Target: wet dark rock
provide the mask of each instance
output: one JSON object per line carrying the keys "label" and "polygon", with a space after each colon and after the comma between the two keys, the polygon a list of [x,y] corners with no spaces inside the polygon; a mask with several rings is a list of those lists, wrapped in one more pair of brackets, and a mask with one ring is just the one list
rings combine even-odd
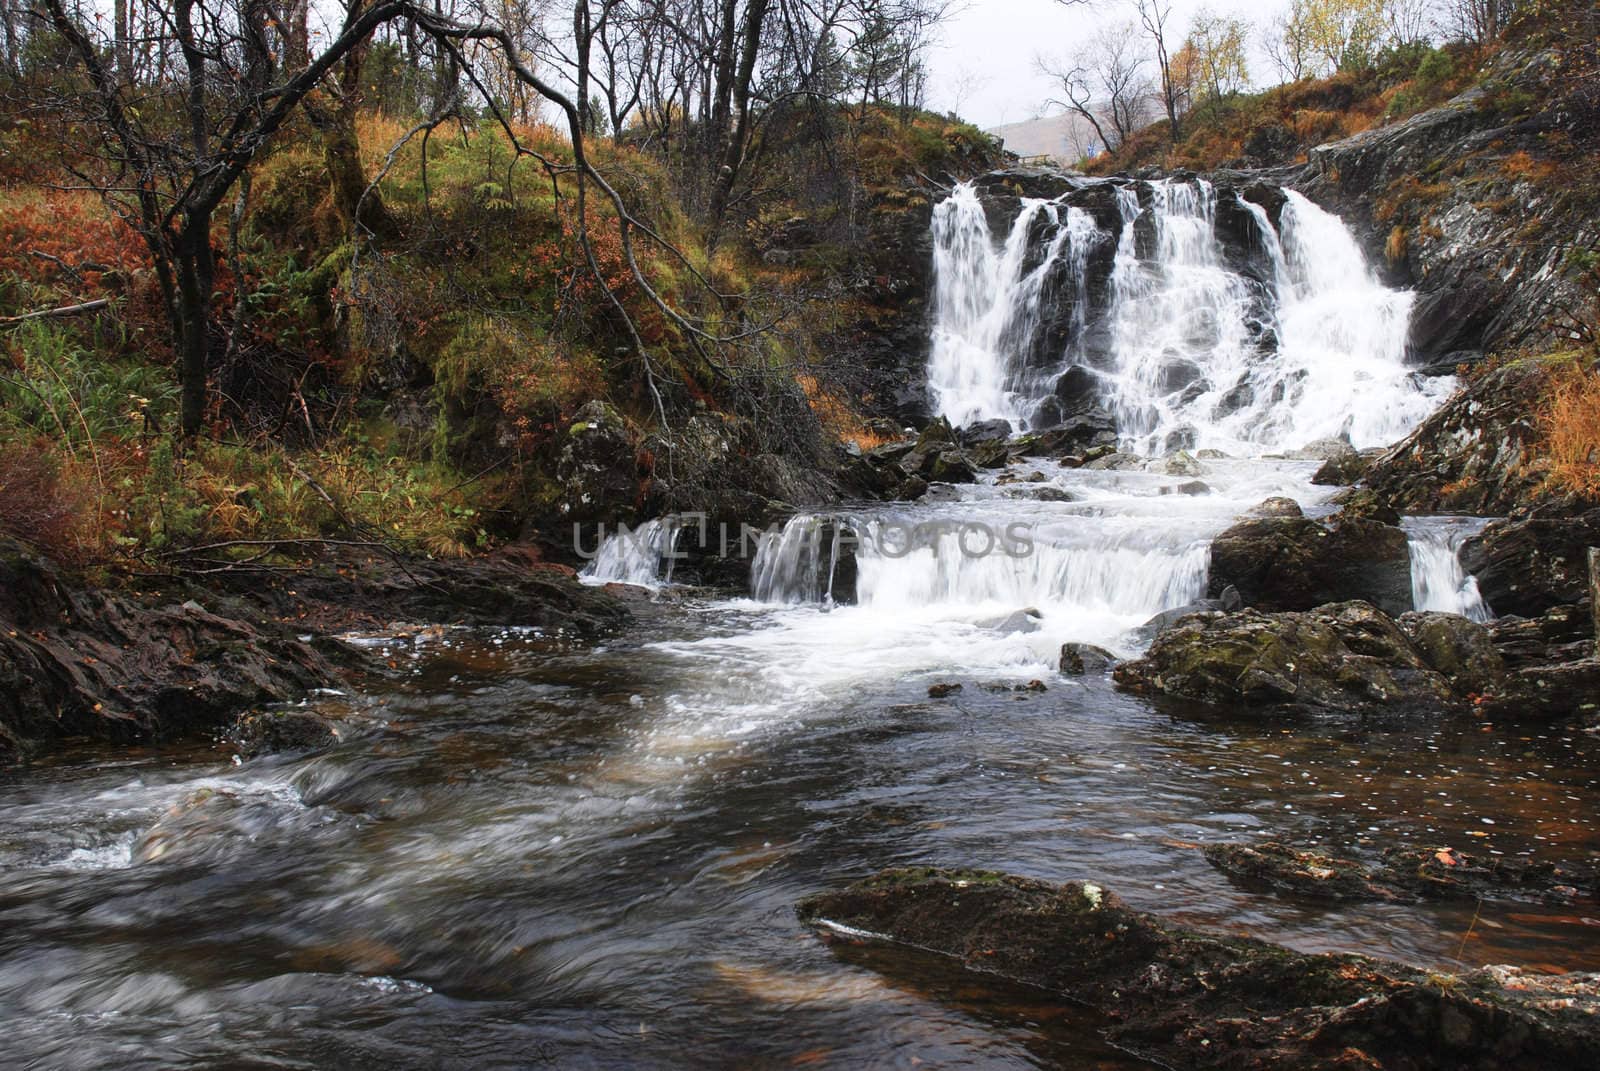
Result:
{"label": "wet dark rock", "polygon": [[[1157,635],[1185,618],[1195,614],[1220,612],[1239,608],[1236,601],[1233,606],[1226,606],[1222,597],[1210,599],[1204,599],[1160,612],[1153,616],[1130,632],[1130,636],[1137,645],[1149,644]],[[1236,590],[1233,597],[1237,600]]]}
{"label": "wet dark rock", "polygon": [[1397,528],[1401,522],[1401,515],[1379,494],[1367,488],[1350,488],[1336,496],[1334,501],[1340,508],[1335,517],[1336,523],[1348,520],[1370,521]]}
{"label": "wet dark rock", "polygon": [[993,440],[976,445],[971,451],[971,459],[977,467],[985,469],[1003,468],[1009,463],[1011,456],[1009,445],[1005,440]]}
{"label": "wet dark rock", "polygon": [[1104,454],[1090,461],[1086,461],[1082,468],[1099,471],[1129,471],[1142,470],[1145,465],[1145,459],[1137,455],[1114,450],[1108,454]]}
{"label": "wet dark rock", "polygon": [[1253,610],[1189,615],[1159,633],[1144,658],[1119,664],[1113,674],[1119,688],[1136,694],[1180,698],[1233,710],[1289,708],[1346,713],[1457,709],[1465,704],[1467,695],[1430,664],[1391,618],[1365,602],[1347,602],[1323,606],[1311,611],[1268,614]]}
{"label": "wet dark rock", "polygon": [[1545,376],[1538,362],[1526,360],[1497,369],[1473,381],[1420,424],[1407,438],[1372,463],[1365,475],[1367,485],[1401,513],[1414,514],[1458,512],[1481,515],[1506,515],[1537,504],[1547,515],[1553,506],[1560,512],[1574,511],[1548,489],[1545,463],[1536,459],[1535,446],[1542,437],[1536,418]]}
{"label": "wet dark rock", "polygon": [[1281,496],[1274,496],[1263,501],[1249,511],[1248,516],[1262,518],[1300,518],[1304,516],[1303,512],[1298,502],[1292,498]]}
{"label": "wet dark rock", "polygon": [[919,476],[909,476],[894,493],[893,498],[903,501],[914,501],[922,498],[928,493],[930,486],[928,482]]}
{"label": "wet dark rock", "polygon": [[800,918],[829,940],[891,942],[949,956],[975,971],[1034,985],[1097,1009],[1112,1019],[1108,1040],[1173,1068],[1294,1068],[1354,1071],[1379,1067],[1429,1071],[1495,1067],[1523,1071],[1581,1064],[1600,1046],[1600,975],[1529,975],[1512,968],[1488,968],[1449,980],[1401,965],[1354,955],[1302,954],[1259,941],[1180,928],[1128,908],[1115,894],[1087,881],[1056,884],[984,871],[921,869],[887,871],[844,889],[807,898],[798,907]]}
{"label": "wet dark rock", "polygon": [[1523,667],[1515,670],[1479,702],[1479,709],[1486,717],[1511,721],[1557,721],[1577,718],[1590,727],[1600,726],[1600,659],[1590,657],[1572,661]]}
{"label": "wet dark rock", "polygon": [[1203,481],[1193,480],[1161,489],[1161,494],[1178,494],[1188,496],[1198,496],[1212,493],[1212,488]]}
{"label": "wet dark rock", "polygon": [[1075,501],[1075,495],[1055,485],[1045,484],[1036,486],[1025,486],[1009,489],[1006,497],[1035,501],[1065,503]]}
{"label": "wet dark rock", "polygon": [[943,483],[975,483],[978,476],[977,468],[967,454],[954,450],[944,450],[933,456],[931,465],[926,468],[925,473],[932,481]]}
{"label": "wet dark rock", "polygon": [[940,683],[929,686],[927,695],[931,698],[938,699],[946,698],[962,691],[963,687],[960,683]]}
{"label": "wet dark rock", "polygon": [[1319,485],[1353,485],[1361,480],[1370,464],[1370,458],[1352,448],[1346,447],[1327,459],[1312,477],[1312,483]]}
{"label": "wet dark rock", "polygon": [[1511,900],[1562,904],[1596,902],[1596,870],[1522,857],[1475,854],[1448,847],[1397,847],[1386,850],[1375,872],[1381,882],[1398,891],[1425,900]]}
{"label": "wet dark rock", "polygon": [[1495,687],[1504,677],[1505,665],[1489,631],[1482,625],[1456,614],[1412,611],[1401,615],[1396,622],[1428,664],[1446,677],[1459,692],[1480,693]]}
{"label": "wet dark rock", "polygon": [[345,738],[348,729],[333,719],[309,710],[270,710],[245,714],[240,717],[227,735],[242,757],[249,758],[271,753],[318,750],[334,746]]}
{"label": "wet dark rock", "polygon": [[940,416],[929,422],[922,430],[915,444],[916,451],[922,453],[931,452],[933,447],[959,444],[959,438],[946,417]]}
{"label": "wet dark rock", "polygon": [[1524,618],[1512,615],[1498,617],[1486,625],[1496,650],[1510,669],[1580,660],[1596,652],[1591,630],[1591,611],[1580,605],[1558,605],[1536,618]]}
{"label": "wet dark rock", "polygon": [[1059,658],[1059,669],[1062,674],[1072,676],[1079,676],[1107,672],[1118,660],[1112,652],[1092,644],[1077,642],[1069,642],[1062,645]]}
{"label": "wet dark rock", "polygon": [[1246,605],[1269,611],[1303,610],[1346,599],[1365,599],[1391,615],[1406,612],[1412,606],[1409,543],[1403,529],[1357,518],[1341,519],[1329,527],[1308,518],[1287,515],[1243,520],[1218,535],[1211,545],[1210,591],[1214,594],[1229,584],[1237,588]]}
{"label": "wet dark rock", "polygon": [[1243,887],[1252,890],[1263,889],[1295,896],[1334,901],[1369,901],[1398,899],[1394,891],[1378,883],[1369,869],[1354,861],[1331,856],[1319,851],[1298,849],[1276,842],[1269,841],[1253,844],[1209,844],[1202,850],[1206,861]]}
{"label": "wet dark rock", "polygon": [[1274,841],[1251,844],[1211,844],[1204,848],[1205,859],[1241,886],[1312,899],[1351,902],[1388,901],[1527,901],[1560,904],[1594,902],[1596,871],[1521,857],[1477,855],[1446,846],[1389,848],[1371,866],[1316,850],[1299,849]]}
{"label": "wet dark rock", "polygon": [[1061,424],[1023,438],[1015,444],[1015,452],[1023,457],[1078,455],[1098,447],[1114,446],[1117,440],[1115,421],[1107,411],[1096,409],[1084,415],[1070,417]]}
{"label": "wet dark rock", "polygon": [[1247,381],[1243,381],[1224,393],[1218,402],[1212,414],[1214,419],[1219,419],[1230,415],[1253,404],[1255,399],[1254,387]]}
{"label": "wet dark rock", "polygon": [[1009,421],[1002,419],[994,419],[974,423],[961,428],[958,434],[960,444],[967,447],[972,447],[978,444],[998,441],[1003,442],[1012,436],[1014,429]]}
{"label": "wet dark rock", "polygon": [[[1199,432],[1193,425],[1183,424],[1167,434],[1162,443],[1162,450],[1166,453],[1173,453],[1181,451],[1192,451],[1199,440]],[[1191,399],[1185,398],[1184,405]]]}
{"label": "wet dark rock", "polygon": [[1060,403],[1063,417],[1081,415],[1100,407],[1102,394],[1099,383],[1099,377],[1091,370],[1082,366],[1074,365],[1065,370],[1057,379],[1052,390],[1052,395]]}
{"label": "wet dark rock", "polygon": [[0,541],[0,759],[27,757],[74,735],[119,741],[169,739],[182,734],[215,733],[239,713],[288,701],[374,668],[367,656],[330,636],[353,629],[380,629],[397,620],[452,624],[516,624],[591,637],[620,629],[630,615],[614,597],[578,583],[567,568],[546,564],[532,547],[516,546],[481,558],[441,562],[353,553],[267,574],[246,571],[209,576],[207,588],[178,583],[146,590],[111,591],[81,587],[48,562],[16,544]]}
{"label": "wet dark rock", "polygon": [[311,689],[338,679],[339,672],[326,656],[282,626],[213,613],[194,600],[140,599],[102,591],[76,589],[53,565],[14,543],[0,541],[0,759],[26,757],[70,735],[129,740],[211,729],[242,709],[297,698]]}
{"label": "wet dark rock", "polygon": [[569,426],[555,472],[562,490],[557,509],[563,522],[632,522],[646,512],[646,497],[650,479],[649,468],[641,463],[642,435],[613,405],[596,399],[582,406]]}
{"label": "wet dark rock", "polygon": [[1476,577],[1483,597],[1496,611],[1532,618],[1557,605],[1590,603],[1588,548],[1600,545],[1600,508],[1575,517],[1530,517],[1493,522],[1463,545],[1460,556],[1464,570]]}
{"label": "wet dark rock", "polygon": [[1200,366],[1191,361],[1183,359],[1175,359],[1162,366],[1156,382],[1156,390],[1162,394],[1175,393],[1203,378],[1204,373]]}

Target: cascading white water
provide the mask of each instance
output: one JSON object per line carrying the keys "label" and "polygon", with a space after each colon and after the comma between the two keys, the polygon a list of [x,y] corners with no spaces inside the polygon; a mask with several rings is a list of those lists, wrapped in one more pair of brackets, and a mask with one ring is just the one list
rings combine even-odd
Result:
{"label": "cascading white water", "polygon": [[[1039,325],[1041,291],[1052,268],[1065,251],[1081,296],[1073,313],[1081,321],[1087,306],[1085,261],[1091,249],[1106,238],[1085,211],[1026,198],[1002,246],[996,250],[982,203],[973,187],[963,183],[935,208],[933,223],[935,320],[929,363],[929,379],[936,410],[956,425],[1002,418],[1021,428],[1038,397],[1047,390],[1058,368],[1030,373],[1024,361]],[[1041,216],[1052,233],[1038,264],[1028,269],[1029,239]]]}
{"label": "cascading white water", "polygon": [[632,528],[622,525],[614,532],[606,536],[595,555],[579,573],[580,581],[591,584],[621,583],[654,589],[671,583],[675,550],[681,529],[678,517],[669,516],[651,520]]}
{"label": "cascading white water", "polygon": [[1414,609],[1458,614],[1480,622],[1491,620],[1494,615],[1480,593],[1476,579],[1465,572],[1460,560],[1462,544],[1483,530],[1489,520],[1484,518],[1445,517],[1409,517],[1404,519],[1403,526],[1408,536]]}
{"label": "cascading white water", "polygon": [[832,602],[834,591],[833,586],[841,553],[852,536],[841,518],[807,513],[791,517],[781,530],[764,532],[758,542],[751,572],[752,597],[761,602],[796,604]]}
{"label": "cascading white water", "polygon": [[1007,549],[1007,534],[971,518],[935,526],[924,538],[907,539],[904,534],[919,522],[908,519],[880,518],[868,523],[857,551],[859,604],[879,610],[910,610],[929,605],[1005,608],[1034,607],[1041,610],[1140,620],[1171,606],[1192,602],[1204,594],[1209,560],[1208,541],[1145,526],[1118,524],[1101,517],[1069,516],[1033,525]]}
{"label": "cascading white water", "polygon": [[[976,189],[963,184],[936,208],[933,227],[936,315],[928,377],[937,411],[957,424],[1000,416],[1022,425],[1067,366],[1086,363],[1098,369],[1126,451],[1148,453],[1211,447],[1246,456],[1342,437],[1358,447],[1385,445],[1403,436],[1454,389],[1451,378],[1416,378],[1404,364],[1411,295],[1381,285],[1343,222],[1289,189],[1276,226],[1264,207],[1202,180],[1116,185],[1120,230],[1101,308],[1091,309],[1088,252],[1108,237],[1085,211],[1064,204],[1027,199],[998,252]],[[1047,311],[1039,307],[1046,273],[1065,251],[1077,285],[1068,341],[1055,366],[1028,371],[1024,360]],[[1253,220],[1265,266],[1257,276],[1242,269],[1218,232],[1219,201],[1224,197],[1230,210]],[[1029,241],[1043,215],[1054,229],[1036,267],[1026,271]],[[1091,318],[1103,328],[1088,342]]]}

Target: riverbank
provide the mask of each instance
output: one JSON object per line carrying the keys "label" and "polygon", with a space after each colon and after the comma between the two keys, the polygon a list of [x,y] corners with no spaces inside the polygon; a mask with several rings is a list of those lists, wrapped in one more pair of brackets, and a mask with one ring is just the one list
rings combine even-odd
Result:
{"label": "riverbank", "polygon": [[346,633],[418,626],[509,625],[590,638],[616,631],[628,620],[627,610],[615,597],[577,583],[571,569],[542,562],[531,548],[512,548],[480,558],[438,562],[386,553],[371,547],[328,546],[311,558],[284,554],[305,546],[277,546],[273,564],[169,576],[138,576],[113,589],[85,584],[19,543],[2,541],[0,556],[0,763],[34,757],[75,738],[129,743],[170,740],[225,731],[238,716],[304,697],[315,689],[343,687],[388,668],[368,652],[341,640]]}

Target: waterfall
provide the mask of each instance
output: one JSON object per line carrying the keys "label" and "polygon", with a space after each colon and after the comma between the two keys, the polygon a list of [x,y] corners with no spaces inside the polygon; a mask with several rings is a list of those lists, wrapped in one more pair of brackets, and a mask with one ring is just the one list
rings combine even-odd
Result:
{"label": "waterfall", "polygon": [[1140,621],[1167,608],[1192,602],[1204,595],[1209,563],[1209,539],[1174,533],[1127,518],[1122,521],[1098,516],[1057,516],[1046,524],[1007,531],[971,512],[939,517],[910,512],[902,514],[798,515],[763,538],[752,566],[752,592],[758,600],[775,603],[827,603],[842,593],[834,590],[848,560],[853,560],[854,601],[863,608],[893,613],[927,608],[1012,609],[1031,606],[1062,615],[1089,615]]}
{"label": "waterfall", "polygon": [[[1020,427],[1061,368],[1030,371],[1026,363],[1040,325],[1041,298],[1047,279],[1065,252],[1080,297],[1073,313],[1080,326],[1087,307],[1086,257],[1105,236],[1084,210],[1026,198],[1003,244],[996,250],[982,203],[972,185],[963,184],[935,208],[933,222],[935,319],[929,365],[930,384],[938,411],[956,425],[1001,417]],[[1036,264],[1029,265],[1030,239],[1040,223],[1050,236]]]}
{"label": "waterfall", "polygon": [[591,584],[621,583],[655,589],[671,583],[676,547],[681,528],[677,517],[669,516],[648,521],[634,528],[623,525],[603,540],[595,555],[579,573],[580,581]]}
{"label": "waterfall", "polygon": [[1476,579],[1464,571],[1459,556],[1463,544],[1482,530],[1488,522],[1488,518],[1442,517],[1408,517],[1402,522],[1409,541],[1414,609],[1458,614],[1480,622],[1491,620],[1494,615],[1480,594]]}
{"label": "waterfall", "polygon": [[800,514],[789,519],[781,530],[764,532],[758,542],[751,569],[751,590],[753,598],[761,602],[798,604],[832,602],[842,552],[854,542],[853,532],[841,518],[814,514]]}
{"label": "waterfall", "polygon": [[[1342,221],[1288,189],[1275,219],[1263,205],[1201,179],[1148,182],[1080,180],[1054,201],[1025,197],[1002,243],[991,234],[983,200],[973,185],[960,185],[935,209],[933,226],[935,292],[929,382],[937,412],[958,424],[1001,416],[1023,427],[1064,370],[1075,364],[1094,368],[1126,451],[1150,454],[1209,447],[1245,457],[1300,446],[1317,439],[1343,438],[1358,448],[1389,444],[1410,431],[1454,389],[1453,379],[1416,377],[1404,363],[1412,294],[1383,286]],[[1091,200],[1116,217],[1114,235],[1073,200]],[[1112,258],[1093,258],[1093,250],[1115,238]],[[1071,286],[1051,284],[1051,273],[1066,271]]]}

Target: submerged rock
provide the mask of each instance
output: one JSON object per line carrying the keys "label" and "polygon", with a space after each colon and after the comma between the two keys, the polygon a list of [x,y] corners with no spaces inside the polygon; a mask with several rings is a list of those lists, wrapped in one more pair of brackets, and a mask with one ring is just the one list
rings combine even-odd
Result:
{"label": "submerged rock", "polygon": [[949,956],[976,971],[1034,985],[1094,1007],[1111,1018],[1110,1041],[1170,1066],[1189,1068],[1312,1068],[1347,1071],[1380,1067],[1435,1071],[1482,1067],[1520,1071],[1581,1064],[1600,1049],[1600,974],[1531,976],[1510,968],[1487,968],[1451,980],[1365,956],[1298,953],[1264,942],[1179,928],[1127,907],[1114,893],[1088,881],[1056,884],[984,871],[915,869],[887,871],[844,889],[802,900],[797,913],[827,938],[892,942]]}
{"label": "submerged rock", "polygon": [[1206,861],[1246,888],[1264,888],[1295,896],[1337,901],[1504,900],[1566,904],[1595,901],[1595,871],[1518,857],[1476,855],[1449,847],[1398,847],[1389,849],[1371,866],[1315,850],[1299,849],[1273,840],[1254,844],[1212,844],[1203,849]]}
{"label": "submerged rock", "polygon": [[275,710],[250,713],[240,717],[228,735],[242,757],[249,758],[276,752],[318,750],[336,745],[344,738],[346,730],[337,721],[314,712],[302,710]]}

